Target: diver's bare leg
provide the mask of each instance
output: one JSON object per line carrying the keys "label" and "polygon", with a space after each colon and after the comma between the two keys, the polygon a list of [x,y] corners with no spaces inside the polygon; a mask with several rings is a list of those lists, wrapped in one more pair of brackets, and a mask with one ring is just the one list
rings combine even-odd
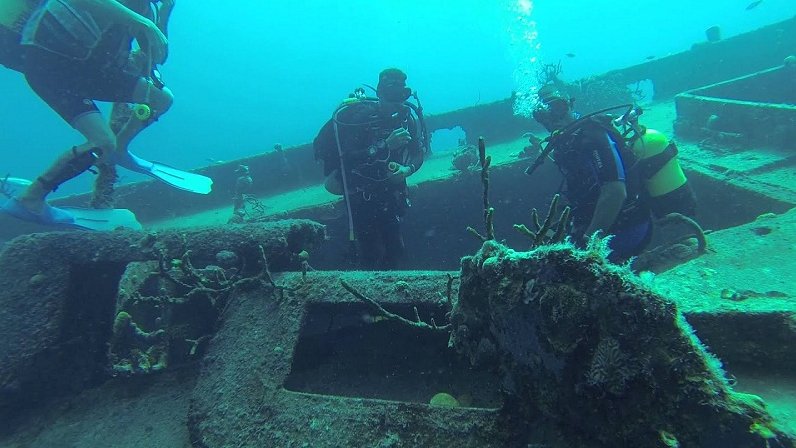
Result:
{"label": "diver's bare leg", "polygon": [[41,210],[47,195],[63,183],[77,176],[95,164],[98,158],[105,154],[111,154],[116,148],[116,137],[99,112],[90,112],[79,117],[71,124],[88,140],[84,144],[71,148],[59,156],[53,164],[43,173],[24,191],[17,198],[21,205],[30,210],[37,212]]}
{"label": "diver's bare leg", "polygon": [[155,121],[169,109],[173,102],[173,96],[170,90],[166,87],[160,89],[153,86],[151,82],[142,78],[139,82],[135,89],[133,97],[133,102],[149,105],[151,112],[151,116],[145,120],[141,120],[132,115],[127,122],[117,134],[117,151],[126,151],[132,139],[150,124]]}
{"label": "diver's bare leg", "polygon": [[[113,208],[114,204],[114,197],[115,185],[118,180],[118,175],[116,165],[110,161],[104,160],[97,164],[97,168],[98,174],[95,180],[90,204],[92,208],[99,209]],[[119,102],[113,104],[109,120],[109,125],[113,134],[118,134],[126,124],[133,114],[132,109],[128,103],[123,103]]]}

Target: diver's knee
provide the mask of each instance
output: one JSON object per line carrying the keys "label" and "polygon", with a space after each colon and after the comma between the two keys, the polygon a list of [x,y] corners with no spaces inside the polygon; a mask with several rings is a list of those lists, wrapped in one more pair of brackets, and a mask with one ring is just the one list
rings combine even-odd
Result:
{"label": "diver's knee", "polygon": [[93,150],[98,151],[100,155],[110,154],[116,151],[117,147],[117,137],[113,134],[103,134],[103,135],[95,137],[91,139],[84,145],[86,150]]}
{"label": "diver's knee", "polygon": [[334,170],[325,180],[324,185],[325,189],[330,193],[336,195],[345,195],[345,190],[344,185],[342,181],[341,175],[339,170]]}
{"label": "diver's knee", "polygon": [[165,86],[160,89],[153,89],[152,94],[149,100],[151,108],[155,111],[157,115],[161,115],[170,109],[174,101],[174,96],[172,92],[168,87]]}

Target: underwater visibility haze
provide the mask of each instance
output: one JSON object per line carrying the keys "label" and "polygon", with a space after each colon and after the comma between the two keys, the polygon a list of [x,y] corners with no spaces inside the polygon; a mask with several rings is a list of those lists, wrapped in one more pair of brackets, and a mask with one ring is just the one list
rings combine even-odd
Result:
{"label": "underwater visibility haze", "polygon": [[796,157],[796,2],[789,0],[554,1],[550,0],[374,1],[0,0],[0,30],[1,84],[0,137],[0,447],[524,447],[544,448],[683,447],[771,448],[796,446]]}

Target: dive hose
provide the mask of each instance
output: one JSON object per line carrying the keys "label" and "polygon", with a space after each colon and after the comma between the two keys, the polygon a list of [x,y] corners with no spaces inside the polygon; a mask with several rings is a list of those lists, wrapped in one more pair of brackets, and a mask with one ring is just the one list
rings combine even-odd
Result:
{"label": "dive hose", "polygon": [[525,170],[525,174],[531,175],[543,164],[545,160],[550,154],[555,147],[554,143],[555,141],[572,132],[585,120],[610,111],[622,108],[628,108],[628,110],[620,119],[624,117],[630,117],[631,112],[637,107],[631,103],[605,108],[585,115],[577,119],[560,130],[553,132],[540,143],[545,143],[545,147],[530,166]]}

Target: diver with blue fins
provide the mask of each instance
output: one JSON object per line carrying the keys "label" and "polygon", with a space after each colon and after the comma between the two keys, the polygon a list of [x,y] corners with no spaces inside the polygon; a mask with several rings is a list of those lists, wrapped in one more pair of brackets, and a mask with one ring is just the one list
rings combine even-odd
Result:
{"label": "diver with blue fins", "polygon": [[[420,169],[429,150],[429,139],[418,98],[406,84],[407,74],[396,68],[387,68],[380,73],[375,98],[366,96],[364,89],[359,88],[335,110],[332,117],[322,128],[314,141],[315,158],[324,162],[325,187],[330,193],[344,197],[348,218],[348,240],[357,250],[360,267],[366,269],[395,269],[405,253],[401,229],[401,222],[409,206],[406,179]],[[413,96],[417,104],[408,100]]]}
{"label": "diver with blue fins", "polygon": [[[642,109],[629,104],[601,110],[581,117],[573,108],[574,101],[552,84],[546,84],[539,89],[537,106],[532,117],[552,134],[545,139],[546,145],[534,163],[526,172],[530,174],[548,158],[552,158],[563,176],[566,188],[562,192],[572,208],[572,228],[570,234],[576,244],[582,244],[595,232],[613,236],[609,244],[612,251],[609,259],[614,262],[622,262],[640,254],[651,241],[654,219],[677,213],[693,218],[696,212],[695,197],[677,158],[677,147],[659,132],[640,126],[637,121]],[[612,117],[605,112],[626,107],[626,112],[618,117]]]}
{"label": "diver with blue fins", "polygon": [[[12,0],[0,10],[0,26],[3,30],[3,64],[24,74],[29,85],[51,108],[87,139],[86,143],[73,147],[58,158],[52,166],[23,189],[5,201],[0,210],[19,219],[64,228],[105,229],[112,225],[118,211],[121,225],[130,224],[131,211],[115,209],[101,210],[55,208],[45,202],[46,196],[60,185],[99,164],[114,164],[152,177],[179,189],[202,194],[210,193],[212,179],[139,158],[128,151],[129,144],[135,136],[169,109],[173,101],[173,94],[161,81],[156,67],[165,60],[167,53],[167,38],[151,18],[156,0]],[[113,131],[96,106],[95,101],[136,103],[136,111],[117,133]],[[147,59],[143,67],[132,71],[129,61],[134,39]],[[15,33],[20,39],[14,42]]]}

